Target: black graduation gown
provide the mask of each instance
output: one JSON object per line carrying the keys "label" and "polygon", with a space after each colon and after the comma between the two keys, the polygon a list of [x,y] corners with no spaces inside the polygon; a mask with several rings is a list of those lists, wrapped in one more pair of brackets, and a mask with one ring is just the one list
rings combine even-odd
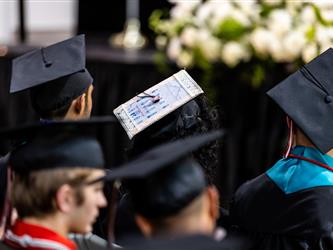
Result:
{"label": "black graduation gown", "polygon": [[166,239],[160,238],[137,240],[132,241],[130,245],[124,248],[130,250],[190,250],[249,250],[251,246],[250,240],[240,235],[231,235],[227,237],[221,241],[216,241],[209,236],[201,235],[189,235],[180,237]]}
{"label": "black graduation gown", "polygon": [[231,206],[230,214],[234,225],[240,230],[249,233],[254,242],[254,249],[258,250],[293,249],[333,249],[333,186],[325,186],[309,188],[290,194],[285,194],[265,173],[254,179],[243,184],[237,191]]}

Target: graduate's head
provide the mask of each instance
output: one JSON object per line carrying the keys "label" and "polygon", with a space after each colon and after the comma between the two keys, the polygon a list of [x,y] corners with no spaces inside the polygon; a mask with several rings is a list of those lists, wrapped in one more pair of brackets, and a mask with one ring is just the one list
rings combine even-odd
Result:
{"label": "graduate's head", "polygon": [[304,66],[267,92],[268,95],[276,102],[289,118],[288,124],[292,132],[292,127],[296,127],[299,135],[303,134],[308,140],[324,154],[333,148],[333,64],[333,49],[329,49]]}
{"label": "graduate's head", "polygon": [[[166,142],[177,140],[177,139],[210,131],[220,127],[218,113],[215,109],[210,107],[205,96],[201,95],[180,107],[163,118],[157,121],[149,127],[138,134],[133,138],[131,147],[129,152],[132,158],[148,150],[153,147]],[[209,184],[213,184],[215,182],[218,159],[218,146],[216,142],[213,142],[201,148],[194,152],[194,157],[200,164],[204,171],[207,180]]]}
{"label": "graduate's head", "polygon": [[125,183],[129,190],[135,213],[135,219],[137,224],[145,236],[149,237],[158,236],[196,234],[200,233],[211,235],[215,228],[215,224],[218,217],[218,193],[215,187],[207,185],[202,167],[195,160],[188,158],[184,158],[169,165],[165,168],[141,180],[134,180]]}
{"label": "graduate's head", "polygon": [[47,124],[40,124],[26,127],[24,133],[34,134],[27,141],[13,150],[10,156],[9,163],[15,175],[12,190],[12,198],[13,206],[16,208],[20,218],[24,219],[29,218],[35,218],[42,220],[48,217],[61,218],[68,232],[74,232],[85,233],[91,231],[93,223],[97,217],[99,208],[105,206],[106,202],[103,192],[103,184],[99,179],[105,175],[104,168],[104,160],[101,147],[95,136],[89,132],[92,132],[90,127],[96,124],[97,120],[88,120],[77,122],[55,122]]}
{"label": "graduate's head", "polygon": [[93,78],[85,67],[85,44],[84,35],[81,35],[46,47],[29,52],[13,60],[12,75],[10,91],[12,93],[30,89],[31,102],[34,109],[42,119],[77,119],[86,118],[90,116],[92,105]]}
{"label": "graduate's head", "polygon": [[87,233],[92,230],[92,225],[97,217],[99,212],[99,208],[106,206],[106,200],[103,193],[103,182],[90,183],[104,175],[103,169],[93,169],[77,167],[71,169],[67,168],[59,168],[35,171],[32,171],[24,175],[15,175],[12,190],[12,204],[16,209],[20,219],[35,218],[41,220],[61,214],[67,227],[67,232]]}
{"label": "graduate's head", "polygon": [[108,173],[107,178],[118,179],[123,179],[123,182],[129,191],[129,195],[132,201],[137,224],[146,236],[190,234],[198,233],[211,234],[215,227],[216,220],[218,216],[218,194],[215,188],[208,185],[202,167],[189,153],[217,139],[222,134],[216,132],[186,138],[155,147],[140,156],[135,160],[118,169],[112,170]]}
{"label": "graduate's head", "polygon": [[[155,85],[124,104],[125,107],[129,106],[128,110],[134,118],[141,122],[138,127],[144,124],[134,135],[131,145],[128,152],[131,159],[157,145],[188,136],[202,133],[216,129],[220,127],[218,113],[216,109],[209,106],[208,101],[199,85],[186,72],[182,70],[158,84]],[[203,168],[206,176],[209,183],[213,183],[215,179],[218,155],[218,148],[216,143],[212,143],[201,148],[194,153],[195,158]],[[135,108],[136,105],[143,108],[142,112],[147,114],[141,117],[138,116]],[[154,98],[155,95],[159,98],[156,102]],[[118,107],[115,113],[119,111]],[[120,114],[120,120],[122,119]]]}

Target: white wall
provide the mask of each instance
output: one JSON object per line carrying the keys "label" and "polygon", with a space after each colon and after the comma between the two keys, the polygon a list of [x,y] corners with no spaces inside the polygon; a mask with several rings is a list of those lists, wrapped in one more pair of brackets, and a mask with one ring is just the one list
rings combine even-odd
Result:
{"label": "white wall", "polygon": [[14,0],[0,0],[0,44],[6,44],[11,43],[15,40],[14,37],[14,33],[17,29],[18,25],[18,1]]}
{"label": "white wall", "polygon": [[[77,26],[78,14],[78,0],[24,0],[25,8],[25,18],[28,43],[36,44],[51,43],[72,36]],[[18,28],[18,0],[0,0],[0,44],[6,44],[15,42],[17,35],[16,35]]]}
{"label": "white wall", "polygon": [[55,31],[72,30],[76,27],[77,15],[77,0],[25,0],[26,8],[26,13],[27,29],[30,31]]}

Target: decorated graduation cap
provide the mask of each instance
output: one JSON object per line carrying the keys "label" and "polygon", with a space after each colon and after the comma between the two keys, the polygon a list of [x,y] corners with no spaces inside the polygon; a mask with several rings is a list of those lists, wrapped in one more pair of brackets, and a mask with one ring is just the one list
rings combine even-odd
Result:
{"label": "decorated graduation cap", "polygon": [[326,153],[333,148],[333,132],[332,128],[333,124],[333,49],[330,48],[284,80],[267,92],[267,93],[296,124],[322,153]]}
{"label": "decorated graduation cap", "polygon": [[192,126],[196,123],[196,119],[201,110],[198,105],[193,99],[204,92],[200,87],[184,69],[175,74],[134,97],[114,110],[114,113],[125,130],[130,139],[140,134],[148,128],[150,128],[149,134],[151,138],[162,134],[167,134],[171,131],[175,133],[178,127],[183,127],[188,128]]}
{"label": "decorated graduation cap", "polygon": [[73,100],[84,93],[93,82],[93,78],[85,67],[85,35],[80,35],[49,46],[44,48],[34,50],[14,59],[12,65],[12,73],[10,89],[10,94],[28,89],[31,91],[31,98],[33,106],[37,111],[42,113],[58,109],[68,104]]}
{"label": "decorated graduation cap", "polygon": [[125,185],[128,187],[135,210],[139,213],[148,218],[157,218],[172,215],[184,208],[192,201],[201,194],[206,186],[206,180],[201,166],[194,159],[190,157],[191,152],[221,137],[224,133],[220,130],[208,133],[189,137],[164,144],[153,148],[132,161],[119,167],[108,171],[106,178],[108,180],[124,180]]}
{"label": "decorated graduation cap", "polygon": [[[9,159],[9,164],[16,173],[23,175],[30,172],[45,169],[78,167],[99,168],[104,168],[104,159],[101,147],[95,135],[96,131],[96,127],[113,123],[117,120],[113,117],[105,117],[101,118],[92,118],[88,120],[72,121],[57,121],[49,123],[41,123],[21,126],[13,129],[5,130],[0,132],[0,138],[16,137],[25,138],[26,141],[17,146],[11,153]],[[30,136],[24,136],[28,134]]]}

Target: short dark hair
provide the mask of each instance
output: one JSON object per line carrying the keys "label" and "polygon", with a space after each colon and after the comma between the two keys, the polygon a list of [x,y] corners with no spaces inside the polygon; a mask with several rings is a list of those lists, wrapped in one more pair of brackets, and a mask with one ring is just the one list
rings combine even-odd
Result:
{"label": "short dark hair", "polygon": [[71,102],[70,102],[61,107],[54,110],[43,110],[38,107],[34,106],[34,110],[38,113],[39,117],[43,119],[53,119],[57,117],[65,117],[71,105]]}

